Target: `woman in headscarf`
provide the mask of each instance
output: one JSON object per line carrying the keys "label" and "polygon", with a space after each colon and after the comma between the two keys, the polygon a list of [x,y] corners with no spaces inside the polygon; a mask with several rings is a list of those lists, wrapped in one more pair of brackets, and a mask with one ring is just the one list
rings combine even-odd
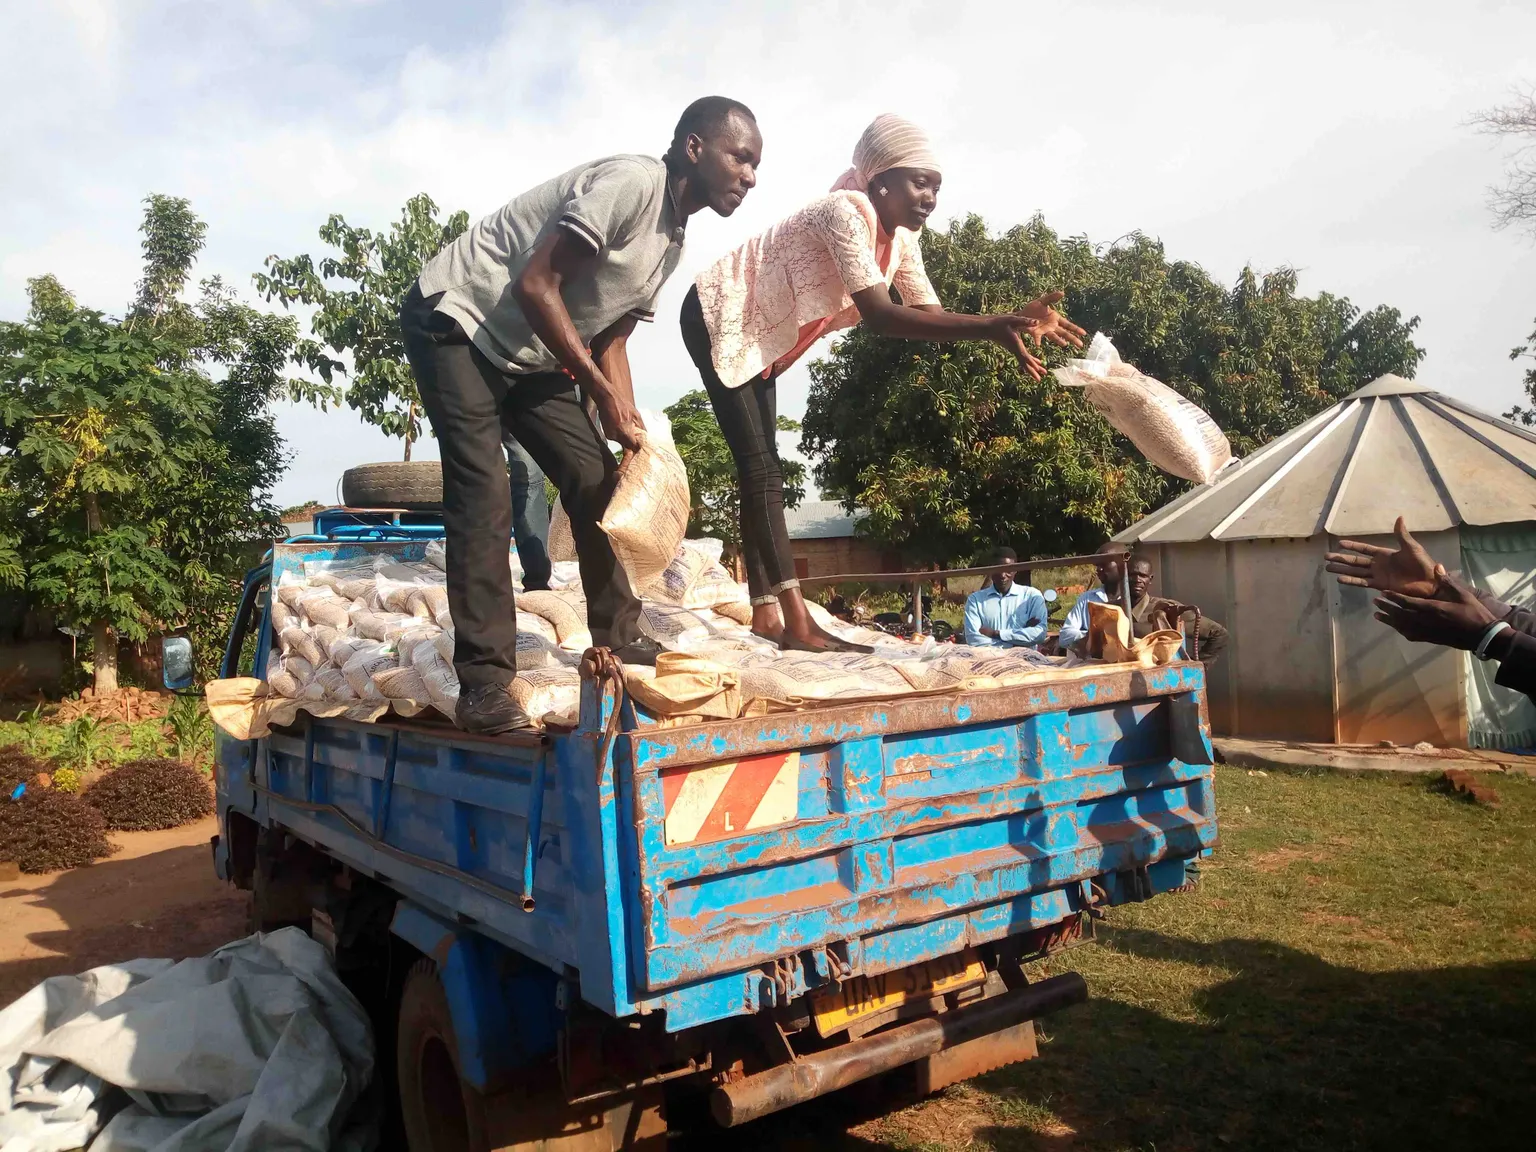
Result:
{"label": "woman in headscarf", "polygon": [[[970,315],[945,312],[924,271],[918,234],[935,205],[942,172],[926,135],[911,122],[886,113],[870,123],[853,151],[853,164],[830,191],[701,272],[684,300],[681,317],[684,341],[699,371],[739,473],[742,549],[753,606],[753,631],[793,650],[862,650],[822,631],[809,615],[796,578],[783,509],[783,472],[776,445],[775,379],[825,334],[863,322],[880,335],[929,341],[992,340],[1010,351],[1035,380],[1044,376],[1044,365],[1026,349],[1022,336],[1080,346],[1082,331],[1050,307],[1062,294],[1047,294],[1016,313]],[[889,290],[895,286],[903,303],[894,303]]]}

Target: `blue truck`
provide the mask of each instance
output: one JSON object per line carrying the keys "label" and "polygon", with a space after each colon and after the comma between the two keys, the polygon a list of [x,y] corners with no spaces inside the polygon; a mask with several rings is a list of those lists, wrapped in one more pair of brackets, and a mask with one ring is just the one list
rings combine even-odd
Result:
{"label": "blue truck", "polygon": [[[1095,670],[1043,684],[872,701],[685,727],[662,726],[632,699],[601,650],[585,654],[579,722],[570,730],[480,738],[422,718],[364,723],[304,716],[258,740],[217,734],[217,874],[250,892],[256,928],[299,923],[324,942],[376,1016],[383,1073],[392,1073],[410,1149],[612,1149],[663,1145],[668,1101],[706,1097],[715,1124],[732,1127],[879,1075],[924,1092],[1036,1054],[1033,1020],[1087,998],[1076,972],[1042,977],[1037,961],[1087,938],[1106,908],[1181,886],[1188,861],[1211,850],[1217,833],[1203,671],[1199,663]],[[280,543],[248,578],[222,663],[223,677],[260,675],[272,642],[268,590],[305,560],[419,556],[442,529],[430,515],[331,513],[320,516],[314,534]],[[165,654],[168,685],[186,684],[187,642]]]}

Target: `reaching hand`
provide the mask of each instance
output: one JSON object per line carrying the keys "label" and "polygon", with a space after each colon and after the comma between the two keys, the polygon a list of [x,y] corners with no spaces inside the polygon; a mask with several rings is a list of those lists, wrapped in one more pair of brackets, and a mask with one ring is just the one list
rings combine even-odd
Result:
{"label": "reaching hand", "polygon": [[638,450],[644,434],[644,425],[638,411],[632,402],[611,388],[593,392],[593,400],[597,408],[605,437],[617,443],[628,452]]}
{"label": "reaching hand", "polygon": [[991,338],[1014,355],[1023,371],[1036,381],[1043,379],[1047,371],[1045,365],[1027,349],[1021,336],[1021,330],[1027,331],[1034,325],[1033,321],[1019,313],[1001,314],[994,318],[994,332]]}
{"label": "reaching hand", "polygon": [[1058,291],[1044,294],[1014,314],[1031,322],[1026,331],[1039,347],[1044,339],[1063,347],[1069,346],[1080,348],[1085,330],[1074,324],[1051,306],[1062,300],[1064,293]]}
{"label": "reaching hand", "polygon": [[1340,540],[1340,547],[1349,551],[1326,554],[1326,571],[1336,574],[1341,584],[1364,587],[1416,597],[1432,597],[1437,595],[1441,585],[1436,576],[1436,565],[1421,544],[1408,532],[1403,518],[1399,516],[1393,529],[1401,548],[1396,549],[1350,540]]}
{"label": "reaching hand", "polygon": [[1387,624],[1410,641],[1430,643],[1467,650],[1473,650],[1487,629],[1496,619],[1471,589],[1448,575],[1442,566],[1435,566],[1436,586],[1434,598],[1425,598],[1388,590],[1374,601],[1377,619]]}

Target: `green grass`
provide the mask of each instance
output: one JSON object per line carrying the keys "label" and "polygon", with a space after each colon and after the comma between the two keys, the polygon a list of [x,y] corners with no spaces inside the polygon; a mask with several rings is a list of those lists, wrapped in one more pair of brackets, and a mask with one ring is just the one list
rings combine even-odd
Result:
{"label": "green grass", "polygon": [[1077,969],[1088,979],[1091,1001],[1044,1022],[1040,1060],[998,1071],[858,1131],[865,1147],[931,1146],[932,1110],[959,1110],[982,1121],[958,1125],[948,1147],[980,1149],[1216,1149],[1529,1148],[1536,1081],[1536,780],[1498,777],[1499,808],[1483,808],[1434,790],[1420,778],[1255,774],[1224,768],[1217,770],[1222,842],[1195,893],[1114,909],[1097,942],[1057,957],[1049,971]]}

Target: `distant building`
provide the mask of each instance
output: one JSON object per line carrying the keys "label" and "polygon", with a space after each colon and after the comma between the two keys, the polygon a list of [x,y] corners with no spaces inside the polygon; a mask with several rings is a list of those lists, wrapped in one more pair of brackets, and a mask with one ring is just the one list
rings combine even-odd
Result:
{"label": "distant building", "polygon": [[280,517],[285,536],[289,537],[312,534],[314,530],[314,515],[328,506],[316,502],[312,502],[303,506],[287,510]]}
{"label": "distant building", "polygon": [[849,515],[840,503],[833,501],[803,501],[796,507],[785,510],[796,576],[802,578],[830,575],[903,571],[904,567],[898,553],[856,534],[856,524],[866,514],[861,510]]}

